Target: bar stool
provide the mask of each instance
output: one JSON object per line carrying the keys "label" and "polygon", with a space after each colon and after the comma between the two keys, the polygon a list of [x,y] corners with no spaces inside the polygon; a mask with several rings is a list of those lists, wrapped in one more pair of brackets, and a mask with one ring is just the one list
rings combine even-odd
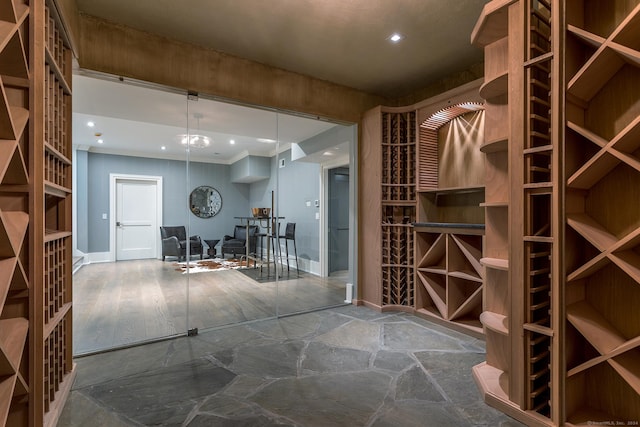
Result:
{"label": "bar stool", "polygon": [[[274,265],[274,274],[277,268],[277,260],[282,257],[277,255],[279,251],[280,253],[279,240],[280,222],[275,223],[274,221],[271,225],[267,233],[262,233],[257,236],[261,236],[261,246],[262,244],[262,238],[266,238],[267,242],[267,266],[268,270],[272,261]],[[277,230],[273,229],[274,226],[277,227]],[[261,251],[261,261],[262,259],[262,248]],[[261,274],[262,272],[262,264],[261,266]],[[283,269],[281,266],[281,272]]]}
{"label": "bar stool", "polygon": [[298,260],[296,243],[295,238],[295,233],[296,223],[287,223],[286,226],[284,235],[279,235],[279,239],[285,239],[285,245],[287,261],[287,265],[288,271],[290,271],[289,258],[288,242],[289,240],[293,241],[294,251],[296,263],[296,269],[299,276],[299,264]]}

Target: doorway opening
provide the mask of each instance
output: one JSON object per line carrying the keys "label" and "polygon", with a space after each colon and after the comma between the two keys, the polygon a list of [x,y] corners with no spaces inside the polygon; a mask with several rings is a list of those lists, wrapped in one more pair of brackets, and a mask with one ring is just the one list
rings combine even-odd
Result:
{"label": "doorway opening", "polygon": [[327,219],[328,243],[327,247],[328,251],[328,276],[344,274],[348,274],[349,264],[349,188],[350,175],[348,167],[342,166],[328,170],[328,196],[327,200],[328,204],[327,209],[328,214]]}

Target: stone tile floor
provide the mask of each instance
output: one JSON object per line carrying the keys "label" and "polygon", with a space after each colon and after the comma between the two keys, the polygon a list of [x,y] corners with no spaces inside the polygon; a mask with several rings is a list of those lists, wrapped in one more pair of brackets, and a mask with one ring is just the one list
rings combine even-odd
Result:
{"label": "stone tile floor", "polygon": [[484,342],[404,313],[379,313],[363,307],[347,306],[274,320],[266,320],[203,333],[194,337],[185,337],[76,359],[77,379],[57,426],[128,426],[151,425],[176,426],[350,426],[393,427],[428,426],[485,426],[516,427],[522,424],[483,404],[472,377],[471,367],[485,359]]}

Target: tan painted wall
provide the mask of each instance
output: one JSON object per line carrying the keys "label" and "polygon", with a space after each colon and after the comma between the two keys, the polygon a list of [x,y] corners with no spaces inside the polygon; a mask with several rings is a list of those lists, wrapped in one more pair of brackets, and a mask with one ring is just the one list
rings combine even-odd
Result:
{"label": "tan painted wall", "polygon": [[168,39],[86,15],[80,14],[79,19],[78,58],[81,68],[142,80],[253,104],[306,113],[348,122],[358,122],[362,112],[387,101],[385,98],[371,95],[346,87],[287,71],[201,47]]}
{"label": "tan painted wall", "polygon": [[482,77],[484,64],[476,64],[469,69],[443,78],[416,92],[396,99],[388,99],[322,80],[276,68],[202,47],[176,41],[103,20],[89,15],[79,14],[74,0],[57,0],[58,5],[63,15],[81,68],[141,80],[252,104],[305,113],[331,119],[357,123],[364,112],[378,105],[395,106],[409,105]]}

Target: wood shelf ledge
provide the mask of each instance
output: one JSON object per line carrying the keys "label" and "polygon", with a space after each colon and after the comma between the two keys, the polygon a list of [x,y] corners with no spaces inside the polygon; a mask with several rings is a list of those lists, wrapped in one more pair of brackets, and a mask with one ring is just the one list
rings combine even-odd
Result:
{"label": "wood shelf ledge", "polygon": [[506,137],[501,137],[494,140],[488,141],[483,144],[479,147],[480,151],[486,154],[491,153],[499,152],[508,150],[508,137],[504,136]]}
{"label": "wood shelf ledge", "polygon": [[480,203],[479,205],[480,207],[491,208],[506,208],[510,205],[508,201],[497,201],[495,202],[488,202]]}
{"label": "wood shelf ledge", "polygon": [[509,263],[508,259],[490,258],[486,257],[480,259],[481,264],[488,268],[505,271],[509,271]]}
{"label": "wood shelf ledge", "polygon": [[508,321],[507,316],[493,312],[487,311],[483,311],[480,316],[480,321],[486,329],[505,336],[509,336]]}
{"label": "wood shelf ledge", "polygon": [[516,1],[514,0],[493,0],[486,4],[483,8],[470,37],[471,44],[483,47],[508,35],[508,6]]}
{"label": "wood shelf ledge", "polygon": [[486,82],[480,87],[479,92],[480,95],[483,99],[488,100],[502,96],[508,92],[508,74],[505,70],[504,72],[500,74],[494,78]]}

